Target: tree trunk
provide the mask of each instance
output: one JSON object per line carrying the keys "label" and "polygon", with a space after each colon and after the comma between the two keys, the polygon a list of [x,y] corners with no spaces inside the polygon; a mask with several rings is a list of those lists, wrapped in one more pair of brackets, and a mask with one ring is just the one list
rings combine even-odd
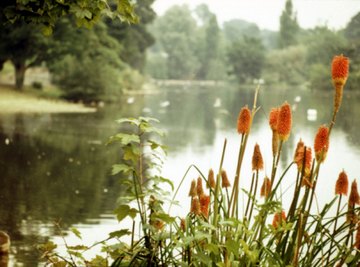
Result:
{"label": "tree trunk", "polygon": [[21,90],[22,90],[24,83],[25,74],[26,70],[26,66],[24,62],[16,62],[18,63],[14,63],[15,71],[15,83],[16,89]]}

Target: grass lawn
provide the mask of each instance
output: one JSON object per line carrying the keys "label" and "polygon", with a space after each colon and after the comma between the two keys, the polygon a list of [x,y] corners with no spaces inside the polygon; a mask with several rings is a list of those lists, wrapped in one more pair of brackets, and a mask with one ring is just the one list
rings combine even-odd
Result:
{"label": "grass lawn", "polygon": [[71,103],[53,98],[45,97],[43,95],[40,91],[36,93],[36,90],[26,89],[23,91],[16,91],[12,86],[8,85],[4,85],[0,84],[0,114],[21,113],[80,113],[93,112],[97,109],[90,107],[85,107],[84,105],[80,104]]}

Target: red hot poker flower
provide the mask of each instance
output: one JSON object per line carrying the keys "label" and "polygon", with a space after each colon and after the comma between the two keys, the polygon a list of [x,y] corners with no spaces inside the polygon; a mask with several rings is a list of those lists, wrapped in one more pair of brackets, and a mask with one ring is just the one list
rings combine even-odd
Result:
{"label": "red hot poker flower", "polygon": [[250,130],[251,124],[251,113],[250,109],[246,106],[241,109],[238,117],[237,126],[237,130],[239,134],[248,134]]}
{"label": "red hot poker flower", "polygon": [[280,108],[278,119],[277,127],[277,131],[279,136],[279,139],[282,141],[287,141],[288,137],[289,137],[292,125],[292,117],[291,108],[290,106],[286,101]]}
{"label": "red hot poker flower", "polygon": [[286,218],[285,211],[283,210],[280,212],[278,212],[274,214],[274,216],[272,224],[274,228],[278,228],[283,222],[286,222]]}
{"label": "red hot poker flower", "polygon": [[277,108],[272,108],[269,115],[269,124],[271,128],[273,131],[277,131],[278,118],[279,114],[280,108],[276,107]]}
{"label": "red hot poker flower", "polygon": [[226,188],[231,186],[230,182],[228,178],[227,174],[225,170],[221,170],[222,186],[222,188]]}
{"label": "red hot poker flower", "polygon": [[322,162],[325,160],[328,150],[329,146],[329,128],[324,125],[320,126],[317,133],[315,137],[314,145],[315,157],[317,161],[321,163]]}
{"label": "red hot poker flower", "polygon": [[349,69],[349,60],[348,58],[343,56],[344,55],[340,55],[338,56],[334,56],[334,57],[332,61],[332,79],[335,87],[340,86],[344,86],[348,77]]}
{"label": "red hot poker flower", "polygon": [[207,186],[213,189],[215,189],[216,184],[215,180],[214,173],[213,169],[210,169],[208,175],[208,184]]}
{"label": "red hot poker flower", "polygon": [[360,198],[357,187],[357,183],[356,180],[354,180],[351,185],[351,189],[349,198],[348,202],[349,206],[354,206],[355,204],[360,205]]}
{"label": "red hot poker flower", "polygon": [[205,216],[203,217],[208,218],[209,214],[209,208],[210,200],[210,196],[206,195],[202,195],[200,198],[200,205],[201,213]]}
{"label": "red hot poker flower", "polygon": [[345,195],[346,196],[348,192],[348,188],[349,184],[347,175],[344,170],[339,175],[337,180],[336,183],[335,190],[335,194],[341,195]]}
{"label": "red hot poker flower", "polygon": [[252,160],[252,170],[256,171],[264,169],[263,168],[263,160],[259,145],[257,143],[254,148],[254,150]]}
{"label": "red hot poker flower", "polygon": [[269,196],[271,188],[271,180],[267,177],[265,177],[262,185],[260,191],[260,196],[263,197],[267,198]]}

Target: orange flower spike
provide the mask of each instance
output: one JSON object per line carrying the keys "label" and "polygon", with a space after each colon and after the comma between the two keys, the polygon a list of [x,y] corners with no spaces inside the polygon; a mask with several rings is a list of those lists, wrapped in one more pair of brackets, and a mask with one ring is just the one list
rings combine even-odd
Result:
{"label": "orange flower spike", "polygon": [[247,105],[240,110],[240,111],[237,122],[237,130],[239,134],[247,134],[250,132],[251,122],[251,112]]}
{"label": "orange flower spike", "polygon": [[200,177],[198,177],[197,180],[197,184],[196,189],[197,195],[199,198],[204,194],[202,182],[202,178]]}
{"label": "orange flower spike", "polygon": [[193,199],[192,197],[191,206],[191,210],[190,212],[196,215],[200,215],[201,213],[201,211],[199,199],[198,197],[194,197]]}
{"label": "orange flower spike", "polygon": [[278,212],[274,214],[274,216],[272,224],[274,228],[278,228],[283,222],[286,222],[286,218],[285,211],[283,210],[280,212]]}
{"label": "orange flower spike", "polygon": [[[300,140],[298,144],[298,146],[295,153],[294,161],[297,165],[298,167],[298,171],[301,172],[303,167],[304,162],[305,164],[305,168],[304,173],[305,171],[305,176],[307,176],[310,174],[312,161],[312,151],[310,147],[306,147],[306,151],[304,154],[305,148],[305,147],[301,140]],[[305,163],[304,160],[304,156],[305,158]]]}
{"label": "orange flower spike", "polygon": [[184,233],[186,230],[186,220],[183,218],[181,218],[180,224],[180,228]]}
{"label": "orange flower spike", "polygon": [[338,56],[334,56],[333,60],[332,61],[332,79],[335,87],[340,86],[344,86],[348,77],[349,69],[349,58],[345,57],[342,54]]}
{"label": "orange flower spike", "polygon": [[303,157],[303,149],[305,145],[304,144],[301,138],[298,143],[297,144],[297,145],[294,156],[294,161],[299,167],[299,163]]}
{"label": "orange flower spike", "polygon": [[271,181],[267,176],[266,178],[265,176],[264,181],[261,187],[260,192],[260,196],[263,197],[267,198],[269,196],[271,188]]}
{"label": "orange flower spike", "polygon": [[208,218],[209,214],[209,208],[210,200],[210,196],[206,195],[202,195],[200,198],[200,205],[201,213],[205,216],[203,217]]}
{"label": "orange flower spike", "polygon": [[215,180],[214,173],[213,169],[210,169],[208,175],[208,182],[207,187],[209,187],[213,189],[215,189],[216,184]]}
{"label": "orange flower spike", "polygon": [[287,141],[288,137],[289,137],[292,125],[292,117],[291,108],[290,106],[286,101],[280,108],[278,119],[277,127],[277,131],[279,136],[279,139],[282,141]]}
{"label": "orange flower spike", "polygon": [[334,104],[334,112],[337,113],[341,105],[343,93],[343,89],[345,84],[348,77],[349,67],[349,60],[348,58],[341,55],[339,56],[335,56],[333,59],[332,64],[332,78],[335,89]]}
{"label": "orange flower spike", "polygon": [[346,196],[348,192],[348,185],[349,187],[348,177],[344,170],[339,175],[337,181],[336,180],[335,190],[335,194],[341,195],[345,195]]}
{"label": "orange flower spike", "polygon": [[360,198],[357,187],[357,184],[356,180],[354,180],[351,185],[351,189],[348,202],[349,206],[354,206],[355,204],[360,205]]}
{"label": "orange flower spike", "polygon": [[357,227],[357,232],[356,234],[354,247],[359,250],[360,250],[360,222]]}
{"label": "orange flower spike", "polygon": [[280,108],[276,107],[278,108],[272,108],[269,115],[269,124],[271,128],[273,131],[277,131],[278,118],[279,116]]}
{"label": "orange flower spike", "polygon": [[315,157],[318,162],[323,163],[326,158],[329,146],[329,128],[324,125],[320,126],[317,133],[315,137],[314,145]]}
{"label": "orange flower spike", "polygon": [[222,188],[226,188],[231,186],[231,185],[226,172],[227,171],[223,170],[221,172],[222,184]]}
{"label": "orange flower spike", "polygon": [[310,147],[308,147],[306,148],[306,152],[305,157],[306,155],[305,162],[305,174],[308,175],[310,174],[312,162],[312,151]]}
{"label": "orange flower spike", "polygon": [[194,197],[197,196],[196,183],[196,181],[194,180],[192,180],[190,188],[189,195],[190,197]]}
{"label": "orange flower spike", "polygon": [[254,150],[252,160],[252,170],[255,171],[262,170],[263,168],[263,160],[259,145],[257,143],[254,148]]}

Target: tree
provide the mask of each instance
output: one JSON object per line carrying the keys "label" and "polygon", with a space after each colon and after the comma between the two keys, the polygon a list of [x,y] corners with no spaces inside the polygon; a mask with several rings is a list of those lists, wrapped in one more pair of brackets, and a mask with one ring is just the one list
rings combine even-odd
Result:
{"label": "tree", "polygon": [[348,40],[360,42],[360,12],[353,17],[352,17],[350,21],[346,27],[344,31],[345,36]]}
{"label": "tree", "polygon": [[121,61],[120,56],[121,47],[118,41],[107,34],[107,24],[99,22],[92,29],[80,28],[75,27],[73,21],[68,19],[63,19],[56,25],[52,40],[53,38],[52,46],[47,63],[52,75],[53,82],[64,92],[64,97],[73,100],[82,100],[87,102],[102,99],[107,95],[112,96],[119,94],[121,91],[119,80],[120,72],[125,69],[125,64]]}
{"label": "tree", "polygon": [[183,5],[184,6],[174,6],[167,11],[163,16],[157,19],[152,27],[152,32],[157,39],[158,43],[156,49],[163,53],[166,58],[168,75],[168,78],[173,79],[192,79],[195,77],[199,64],[195,54],[194,47],[196,47],[196,35],[197,27],[195,19],[192,17],[191,12],[187,6]]}
{"label": "tree", "polygon": [[229,49],[227,54],[228,58],[229,65],[232,67],[231,72],[237,78],[239,82],[246,82],[252,79],[256,79],[260,78],[265,59],[265,53],[264,48],[260,39],[252,38],[248,37],[244,37],[241,41],[234,42]]}
{"label": "tree", "polygon": [[5,60],[9,60],[13,63],[15,70],[15,84],[17,89],[22,89],[26,71],[29,68],[41,64],[47,57],[49,48],[48,44],[50,40],[42,35],[51,35],[56,24],[61,18],[70,16],[75,21],[77,26],[83,26],[90,27],[99,22],[102,14],[105,14],[113,18],[118,18],[124,21],[133,22],[137,21],[132,4],[127,0],[118,0],[116,5],[111,9],[107,0],[95,0],[91,1],[75,0],[74,1],[64,0],[55,1],[49,0],[38,1],[32,0],[20,0],[16,1],[10,0],[4,0],[0,2],[0,37],[1,41],[0,46],[0,71]]}
{"label": "tree", "polygon": [[4,26],[0,27],[0,56],[1,54],[0,65],[7,60],[10,60],[14,66],[15,72],[15,85],[18,90],[22,89],[26,70],[31,67],[38,65],[45,60],[48,50],[48,45],[49,39],[44,36],[41,32],[39,26],[27,24],[20,21],[18,21],[13,24],[8,24]]}
{"label": "tree", "polygon": [[135,11],[139,18],[139,24],[132,24],[122,23],[121,21],[108,19],[105,20],[108,27],[108,33],[122,44],[122,48],[120,56],[123,61],[127,63],[133,68],[138,69],[141,73],[144,69],[146,56],[145,55],[146,49],[152,45],[155,41],[152,35],[148,32],[147,28],[147,24],[151,23],[154,19],[157,16],[151,6],[155,0],[143,0],[138,2],[135,8]]}
{"label": "tree", "polygon": [[297,21],[295,13],[293,11],[293,7],[292,2],[291,0],[287,0],[285,6],[285,8],[282,13],[280,17],[280,22],[279,43],[279,47],[282,48],[288,47],[288,46],[296,44],[297,40],[297,35],[300,29]]}
{"label": "tree", "polygon": [[234,19],[224,22],[223,26],[223,30],[225,38],[228,42],[233,42],[242,40],[243,37],[246,36],[254,38],[260,38],[261,36],[259,27],[254,23],[251,23],[244,20],[238,19]]}
{"label": "tree", "polygon": [[199,68],[197,72],[196,78],[203,80],[208,79],[218,79],[222,77],[225,72],[223,67],[224,63],[221,57],[220,44],[221,46],[221,31],[218,25],[216,15],[211,12],[205,4],[201,4],[195,10],[195,11],[199,18],[202,26],[198,31],[195,48],[196,48],[195,54],[198,59],[200,64]]}
{"label": "tree", "polygon": [[301,45],[297,45],[282,49],[278,49],[270,51],[266,56],[266,61],[263,74],[264,74],[265,83],[270,84],[301,85],[306,81],[307,73],[309,69],[309,65],[306,64],[306,54],[307,50],[305,46]]}
{"label": "tree", "polygon": [[32,0],[2,0],[0,3],[0,20],[4,23],[24,22],[34,24],[42,24],[44,34],[50,35],[57,21],[63,17],[71,16],[75,19],[77,26],[84,26],[88,27],[92,26],[99,21],[102,15],[106,15],[112,18],[117,18],[123,21],[136,22],[137,18],[134,12],[134,5],[128,0],[117,0],[116,3],[115,8],[110,8],[110,0],[93,0],[89,1],[77,0],[59,0],[55,1],[51,0],[44,0],[40,1]]}

